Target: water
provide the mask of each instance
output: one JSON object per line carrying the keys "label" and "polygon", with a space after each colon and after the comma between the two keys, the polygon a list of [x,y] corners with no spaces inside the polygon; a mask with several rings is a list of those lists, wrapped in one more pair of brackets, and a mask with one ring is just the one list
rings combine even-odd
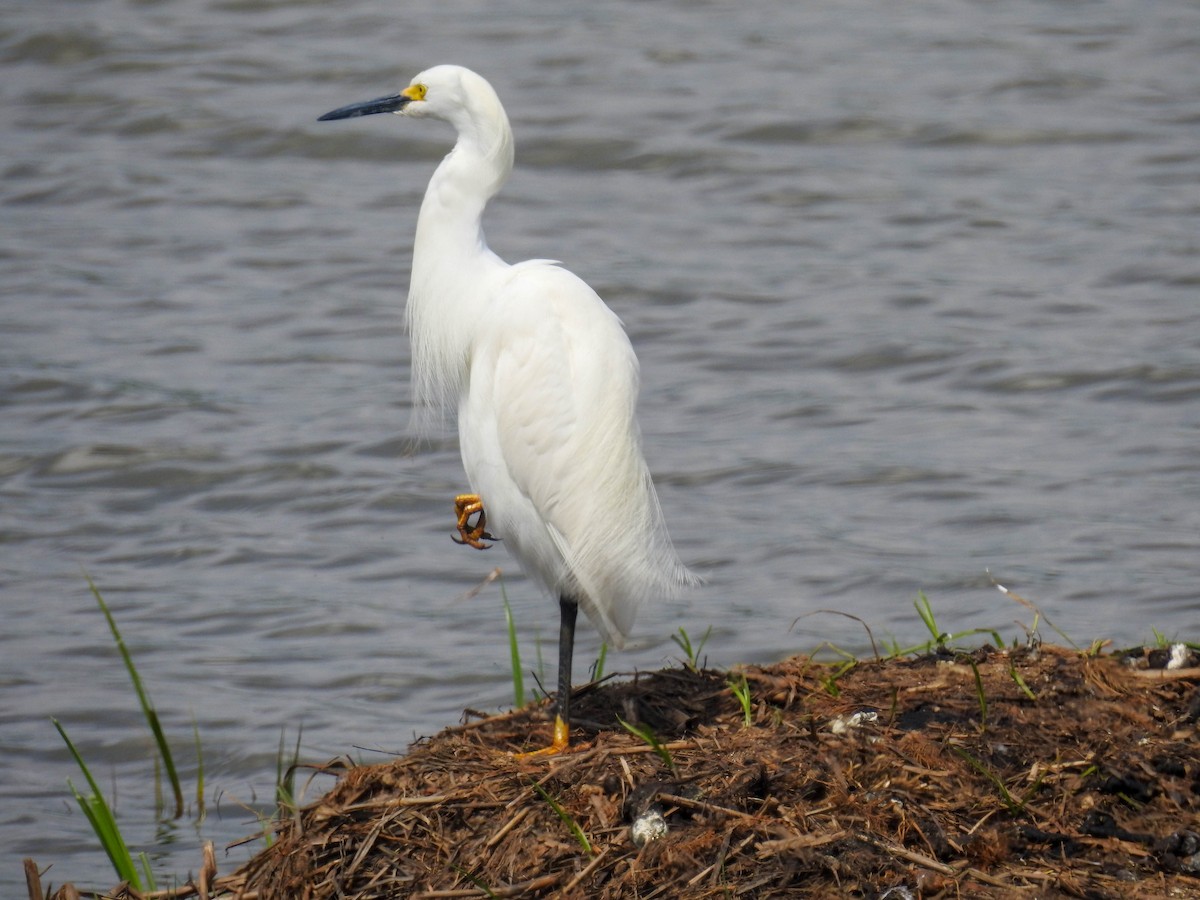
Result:
{"label": "water", "polygon": [[[709,662],[767,661],[828,642],[869,653],[867,633],[831,608],[862,617],[879,640],[924,638],[911,599],[924,589],[945,630],[993,627],[1011,641],[1033,617],[992,588],[987,572],[1022,593],[1078,644],[1100,637],[1122,644],[1199,633],[1200,453],[1200,8],[1184,0],[1139,7],[1109,2],[746,4],[601,2],[548,14],[542,5],[255,2],[100,2],[4,5],[0,55],[7,118],[0,197],[3,330],[0,334],[0,690],[0,893],[21,895],[20,857],[56,864],[49,878],[107,885],[114,881],[64,783],[82,781],[48,721],[57,715],[95,767],[135,845],[155,844],[161,873],[194,871],[202,837],[222,844],[257,830],[252,810],[269,804],[281,731],[311,760],[378,757],[457,720],[464,707],[499,709],[510,701],[499,589],[465,594],[499,564],[531,659],[539,635],[552,669],[556,608],[521,580],[501,550],[481,555],[450,544],[450,496],[464,486],[453,436],[412,449],[402,308],[416,204],[450,134],[436,124],[385,119],[316,124],[320,112],[395,89],[432,62],[462,61],[489,76],[506,102],[518,139],[518,171],[487,219],[492,245],[507,258],[559,257],[594,285],[624,319],[644,364],[642,415],[652,465],[681,555],[711,582],[687,600],[644,611],[632,650],[608,657],[621,670],[659,666],[676,654],[672,631],[711,632]],[[153,824],[150,752],[128,683],[83,577],[86,571],[109,599],[176,747],[187,783],[194,783],[193,720],[201,736],[211,811],[203,826]],[[578,659],[598,649],[588,629]],[[251,851],[222,857],[226,872]]]}

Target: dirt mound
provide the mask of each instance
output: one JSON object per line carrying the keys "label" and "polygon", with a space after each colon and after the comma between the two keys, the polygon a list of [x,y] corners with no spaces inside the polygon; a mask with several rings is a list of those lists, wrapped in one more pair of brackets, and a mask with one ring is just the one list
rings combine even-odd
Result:
{"label": "dirt mound", "polygon": [[[748,686],[749,713],[731,690],[728,672],[668,670],[577,691],[574,753],[525,761],[510,754],[550,735],[542,709],[479,720],[420,742],[396,762],[346,769],[330,793],[284,822],[275,843],[234,874],[194,887],[213,897],[284,898],[291,900],[490,897],[664,898],[784,897],[1200,897],[1200,694],[1194,658],[1169,671],[1144,651],[1105,656],[1039,646],[834,665],[797,657],[771,667],[738,669],[731,681]],[[619,720],[649,729],[653,743],[633,735]]]}

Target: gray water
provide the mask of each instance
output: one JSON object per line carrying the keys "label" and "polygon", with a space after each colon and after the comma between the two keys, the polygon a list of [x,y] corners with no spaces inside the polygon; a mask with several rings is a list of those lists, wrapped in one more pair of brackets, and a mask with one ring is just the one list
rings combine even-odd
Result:
{"label": "gray water", "polygon": [[[835,609],[863,618],[879,642],[927,639],[911,601],[923,589],[945,631],[992,627],[1013,641],[1034,616],[995,590],[987,573],[1030,599],[1076,644],[1200,637],[1200,9],[1195,2],[700,3],[605,0],[550,13],[546,4],[128,0],[5,4],[0,21],[0,89],[4,102],[0,308],[0,894],[21,895],[20,857],[56,864],[48,877],[109,886],[114,879],[65,787],[83,782],[48,719],[57,716],[97,770],[133,843],[155,848],[160,874],[195,870],[202,838],[223,844],[258,830],[252,811],[269,805],[281,732],[312,762],[342,755],[371,761],[458,720],[464,708],[499,709],[511,702],[500,587],[467,593],[499,565],[531,666],[539,637],[552,671],[556,613],[497,548],[485,555],[451,544],[450,496],[465,486],[453,434],[413,447],[402,310],[417,203],[451,135],[439,124],[386,118],[317,124],[326,109],[393,91],[434,62],[467,63],[495,83],[517,132],[517,172],[486,221],[491,245],[506,258],[556,257],[593,284],[625,321],[644,367],[641,412],[648,453],[679,552],[710,584],[683,600],[643,611],[632,650],[608,656],[609,670],[657,667],[678,654],[671,633],[710,634],[709,663],[766,662],[824,643],[869,654],[865,630]],[[85,572],[111,603],[191,785],[194,781],[193,720],[202,739],[209,812],[203,825],[154,823],[150,745]],[[597,638],[585,628],[577,659],[595,658]],[[226,872],[254,848],[220,854]]]}

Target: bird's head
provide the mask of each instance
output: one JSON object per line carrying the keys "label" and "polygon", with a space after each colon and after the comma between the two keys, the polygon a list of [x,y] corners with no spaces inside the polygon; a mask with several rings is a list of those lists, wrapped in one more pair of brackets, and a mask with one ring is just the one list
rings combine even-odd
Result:
{"label": "bird's head", "polygon": [[513,159],[513,139],[507,116],[493,88],[483,77],[461,66],[439,65],[418,74],[407,87],[395,94],[338,108],[320,117],[320,121],[343,119],[383,113],[392,113],[409,117],[431,117],[449,122],[458,132],[458,148],[466,148],[464,155],[481,161],[482,165],[472,176],[483,181],[482,192],[488,197],[495,193],[511,171]]}
{"label": "bird's head", "polygon": [[319,117],[319,121],[343,119],[382,113],[391,113],[412,117],[431,117],[446,120],[457,126],[461,132],[468,123],[480,124],[505,118],[503,110],[493,89],[487,81],[471,70],[456,65],[439,65],[418,74],[409,85],[398,93],[338,108]]}

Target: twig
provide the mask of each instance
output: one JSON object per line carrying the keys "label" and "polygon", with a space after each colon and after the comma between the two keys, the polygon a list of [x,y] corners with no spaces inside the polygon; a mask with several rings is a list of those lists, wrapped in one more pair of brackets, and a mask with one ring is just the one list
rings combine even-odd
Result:
{"label": "twig", "polygon": [[973,867],[958,869],[942,863],[931,857],[882,840],[861,832],[856,835],[861,840],[883,851],[922,866],[943,875],[955,878],[968,877],[987,884],[1012,890],[1022,890],[1009,880],[996,877]]}
{"label": "twig", "polygon": [[23,864],[26,883],[29,896],[29,900],[44,900],[44,895],[41,883],[40,873],[36,864],[32,858],[24,858]]}
{"label": "twig", "polygon": [[562,893],[564,895],[568,894],[588,877],[591,875],[608,853],[610,848],[606,847],[582,870],[563,888]]}
{"label": "twig", "polygon": [[958,870],[931,857],[885,841],[864,832],[860,832],[856,835],[858,839],[890,854],[925,867],[940,874],[953,877],[959,874]]}
{"label": "twig", "polygon": [[[526,892],[541,890],[555,886],[560,879],[560,875],[547,875],[523,883],[490,889],[490,896],[502,898],[523,896]],[[489,891],[481,888],[457,889],[427,891],[412,895],[412,900],[453,900],[453,898],[471,898],[489,895]]]}
{"label": "twig", "polygon": [[197,889],[201,900],[210,900],[210,888],[217,875],[217,866],[214,845],[212,841],[205,841],[203,845],[203,862],[197,882]]}
{"label": "twig", "polygon": [[413,797],[387,798],[348,805],[337,811],[343,813],[374,809],[382,809],[390,807],[399,807],[435,805],[447,802],[455,799],[445,794],[432,795]]}
{"label": "twig", "polygon": [[508,820],[506,824],[501,828],[490,838],[485,843],[485,848],[490,850],[495,846],[530,812],[531,808],[527,806],[521,809],[518,813]]}
{"label": "twig", "polygon": [[[719,875],[729,854],[729,846],[733,831],[727,831],[721,848],[715,861],[688,881],[687,887],[693,887],[706,876],[711,875],[710,886],[716,886]],[[739,853],[756,838],[757,834],[750,834],[733,851],[734,856]]]}
{"label": "twig", "polygon": [[810,616],[818,614],[831,614],[843,616],[857,622],[862,625],[867,634],[872,647],[872,653],[876,662],[881,660],[877,645],[872,632],[866,621],[859,617],[841,610],[831,609],[817,609],[804,614],[793,620],[788,630],[790,632],[801,619]]}
{"label": "twig", "polygon": [[[155,890],[140,893],[135,896],[142,900],[184,900],[191,897],[200,896],[200,890],[197,885],[190,882],[173,887]],[[256,890],[237,892],[234,886],[242,880],[236,874],[208,882],[208,889],[219,898],[231,892],[239,900],[260,900],[260,892]]]}
{"label": "twig", "polygon": [[760,858],[779,853],[811,848],[840,840],[848,835],[848,831],[843,830],[825,834],[814,833],[810,834],[795,834],[789,837],[776,840],[761,842],[758,847],[758,854]]}
{"label": "twig", "polygon": [[1182,669],[1169,670],[1163,669],[1154,669],[1134,670],[1132,673],[1134,677],[1149,681],[1175,681],[1200,679],[1200,666]]}
{"label": "twig", "polygon": [[672,805],[735,817],[755,822],[759,821],[758,817],[736,810],[721,806],[668,793],[659,792],[656,797]]}

